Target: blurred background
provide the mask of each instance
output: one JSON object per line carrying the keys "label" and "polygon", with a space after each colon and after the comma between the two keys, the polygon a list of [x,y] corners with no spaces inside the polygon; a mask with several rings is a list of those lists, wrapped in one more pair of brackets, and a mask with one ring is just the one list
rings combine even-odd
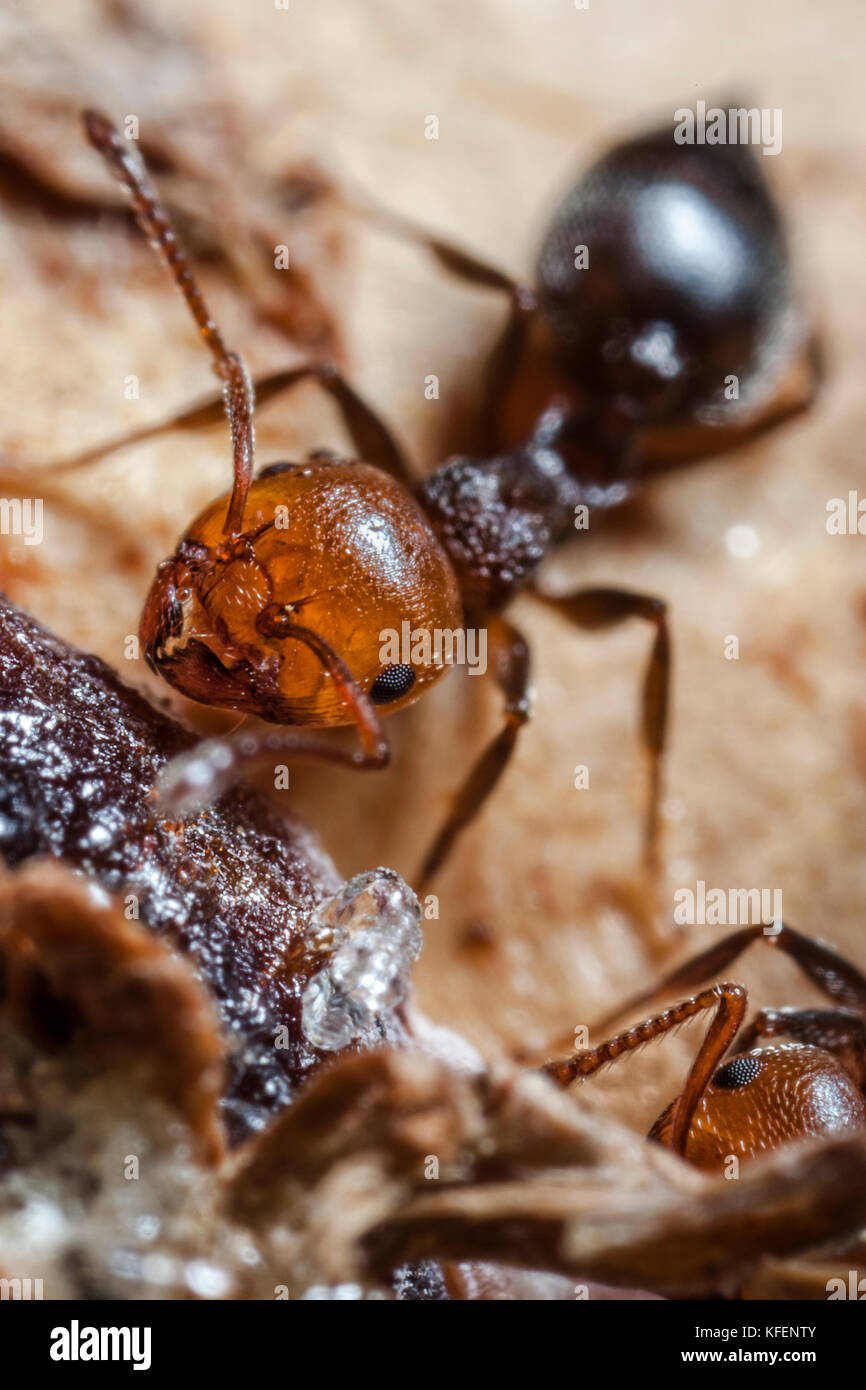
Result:
{"label": "blurred background", "polygon": [[[720,930],[674,927],[673,893],[702,879],[710,886],[780,889],[789,921],[832,940],[865,966],[866,836],[866,573],[863,537],[828,537],[825,504],[861,484],[865,298],[862,61],[866,12],[855,0],[734,0],[723,7],[617,0],[441,0],[415,7],[395,0],[286,0],[107,3],[73,0],[58,8],[7,0],[0,14],[0,287],[6,336],[0,380],[0,449],[7,460],[47,461],[157,420],[211,390],[210,367],[177,296],[80,133],[78,110],[87,103],[138,123],[140,145],[190,245],[224,334],[258,373],[312,357],[335,357],[394,427],[420,472],[432,470],[471,430],[483,366],[506,309],[499,297],[450,282],[424,254],[346,216],[319,173],[353,180],[384,202],[526,280],[550,211],[579,172],[619,137],[671,120],[677,107],[738,99],[783,111],[783,152],[761,161],[789,221],[794,260],[828,352],[828,383],[816,408],[742,451],[663,478],[614,518],[558,555],[543,576],[552,587],[609,582],[662,594],[671,604],[675,649],[673,726],[666,774],[664,868],[656,893],[638,874],[645,769],[638,744],[638,695],[649,637],[638,625],[607,636],[580,635],[527,596],[514,611],[535,652],[536,713],[505,781],[437,884],[438,918],[429,920],[417,991],[430,1016],[459,1027],[489,1055],[531,1054],[641,988],[664,961],[705,946]],[[226,724],[175,699],[124,653],[153,570],[196,512],[230,484],[224,428],[129,449],[62,484],[46,485],[45,541],[37,548],[0,536],[0,584],[67,639],[93,650],[203,730]],[[388,773],[361,778],[336,769],[299,768],[281,804],[313,825],[345,874],[384,862],[409,876],[469,761],[498,725],[496,692],[459,671],[389,726],[396,757]],[[696,1037],[687,1033],[597,1085],[596,1096],[644,1128],[672,1095]],[[307,388],[259,416],[259,463],[347,445],[332,410]],[[788,963],[758,956],[735,970],[759,1006],[809,1000]],[[590,790],[573,789],[575,765],[590,766]],[[290,247],[289,271],[274,270],[273,247]],[[723,658],[729,634],[739,637],[740,660]],[[429,373],[440,378],[439,400],[423,395]],[[438,118],[438,140],[424,138],[429,116]]]}

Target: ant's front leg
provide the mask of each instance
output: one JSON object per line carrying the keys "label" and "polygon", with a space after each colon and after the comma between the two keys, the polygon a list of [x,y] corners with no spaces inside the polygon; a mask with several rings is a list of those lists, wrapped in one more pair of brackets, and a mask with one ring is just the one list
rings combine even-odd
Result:
{"label": "ant's front leg", "polygon": [[[359,458],[381,468],[409,487],[414,486],[414,479],[404,454],[389,427],[371,406],[364,401],[333,365],[326,363],[314,363],[273,372],[250,382],[259,409],[304,380],[315,380],[334,399]],[[175,431],[194,431],[224,422],[226,407],[224,393],[210,396],[159,422],[119,436],[74,455],[39,466],[40,482],[70,473],[97,462],[124,448],[158,438]],[[31,478],[35,470],[31,462],[0,464],[0,476],[15,479],[26,473]]]}
{"label": "ant's front leg", "polygon": [[[162,771],[155,788],[155,800],[160,813],[176,819],[200,811],[245,775],[272,764],[275,756],[314,758],[347,766],[355,770],[379,770],[390,762],[390,746],[374,707],[336,651],[318,633],[295,622],[285,609],[273,604],[260,615],[259,627],[265,637],[301,641],[316,654],[340,691],[359,734],[362,748],[351,752],[324,736],[295,726],[245,727],[230,735],[205,740],[169,762]],[[279,697],[274,676],[274,699]]]}
{"label": "ant's front leg", "polygon": [[643,740],[650,760],[650,782],[645,824],[644,847],[645,865],[652,875],[658,870],[658,830],[663,758],[667,734],[671,669],[671,645],[666,602],[657,597],[614,588],[586,588],[566,596],[551,596],[535,590],[536,595],[549,606],[558,610],[583,630],[606,630],[634,617],[652,624],[655,634],[644,680],[641,702]]}
{"label": "ant's front leg", "polygon": [[866,976],[827,943],[811,938],[783,923],[753,925],[739,929],[677,967],[650,989],[642,992],[601,1020],[597,1026],[605,1030],[616,1018],[651,1005],[661,997],[699,986],[728,969],[753,943],[759,941],[784,953],[795,962],[807,978],[840,1007],[853,1011],[866,1020]]}
{"label": "ant's front leg", "polygon": [[529,688],[530,656],[528,645],[520,632],[504,619],[495,619],[488,625],[488,633],[494,649],[494,672],[497,682],[505,697],[504,725],[473,766],[455,797],[451,812],[429,848],[417,877],[419,891],[442,866],[460,833],[474,820],[506,769],[514,750],[520,730],[530,718]]}

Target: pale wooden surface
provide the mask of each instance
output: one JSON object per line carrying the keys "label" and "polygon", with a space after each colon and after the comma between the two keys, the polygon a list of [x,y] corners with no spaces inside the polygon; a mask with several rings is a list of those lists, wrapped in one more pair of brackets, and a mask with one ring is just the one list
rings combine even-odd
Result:
{"label": "pale wooden surface", "polygon": [[[744,90],[753,103],[783,108],[784,153],[764,162],[791,219],[797,256],[830,345],[830,378],[820,407],[753,448],[656,484],[631,517],[559,555],[545,577],[554,585],[609,581],[662,594],[672,605],[676,660],[662,907],[670,915],[673,890],[702,878],[710,885],[781,888],[789,920],[837,942],[866,964],[861,920],[866,899],[866,573],[863,538],[826,536],[825,501],[862,485],[865,195],[861,174],[863,5],[735,1],[723,8],[598,2],[582,13],[566,0],[441,0],[431,5],[289,0],[289,10],[197,0],[182,7],[189,37],[245,113],[248,168],[275,171],[306,154],[349,172],[391,204],[526,276],[547,210],[575,172],[614,138],[696,100]],[[616,903],[634,882],[644,781],[636,738],[636,696],[649,636],[637,627],[604,638],[578,635],[526,598],[514,610],[536,651],[536,713],[505,784],[439,884],[441,918],[430,924],[418,977],[419,999],[433,1018],[459,1026],[489,1054],[543,1045],[646,983],[654,966],[629,913]],[[6,448],[46,458],[160,416],[210,388],[208,366],[180,306],[145,246],[115,223],[62,222],[23,201],[0,221],[0,278],[6,338],[0,382],[0,433]],[[75,514],[51,508],[41,549],[0,541],[4,587],[67,638],[96,650],[136,682],[149,678],[122,657],[151,572],[193,513],[227,485],[227,446],[220,430],[194,439],[173,438],[99,466],[81,487],[87,505]],[[346,228],[346,261],[325,274],[340,307],[352,377],[394,423],[420,467],[428,470],[458,438],[502,306],[450,284],[420,255],[357,226]],[[290,807],[316,826],[344,872],[385,862],[409,874],[471,755],[496,726],[495,695],[457,673],[391,726],[396,764],[382,777],[306,768],[294,775]],[[118,114],[184,106],[189,72],[157,72],[116,42],[113,91],[94,77],[89,96]],[[260,462],[343,441],[331,414],[307,394],[260,417]],[[635,1124],[645,1125],[672,1094],[691,1040],[689,1035],[634,1066],[615,1090]],[[253,322],[238,294],[211,273],[206,279],[228,336],[259,370],[291,359],[285,339]],[[77,2],[38,16],[41,29],[82,59],[98,49],[103,31],[96,6]],[[771,959],[736,970],[762,1003],[794,1003],[809,997],[786,964]],[[735,525],[753,527],[760,544],[752,559],[731,556],[724,537]],[[671,947],[698,948],[718,932],[670,933]],[[481,922],[494,944],[468,949],[465,929]],[[591,791],[572,790],[574,764],[591,766]],[[141,401],[123,400],[123,377],[141,376]],[[423,378],[441,376],[441,401],[424,401]],[[154,0],[150,12],[170,27],[177,7]],[[723,659],[726,635],[739,636],[741,660]],[[440,141],[424,140],[426,115],[440,117]]]}

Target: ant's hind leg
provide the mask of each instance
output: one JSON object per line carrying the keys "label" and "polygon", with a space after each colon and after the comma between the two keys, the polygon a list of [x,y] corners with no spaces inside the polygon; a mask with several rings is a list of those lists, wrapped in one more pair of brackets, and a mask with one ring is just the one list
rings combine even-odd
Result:
{"label": "ant's hind leg", "polygon": [[476,817],[507,767],[514,750],[520,730],[530,718],[529,693],[530,656],[528,645],[519,631],[504,619],[497,619],[489,625],[488,631],[494,649],[495,677],[505,697],[504,726],[473,765],[455,797],[451,811],[429,848],[416,879],[420,891],[443,865],[458,836]]}
{"label": "ant's hind leg", "polygon": [[642,715],[642,737],[650,760],[650,782],[645,824],[644,853],[646,868],[654,875],[658,870],[659,801],[661,793],[663,756],[666,745],[671,667],[671,643],[665,601],[652,596],[613,588],[581,589],[571,595],[552,596],[535,591],[538,598],[561,612],[580,628],[587,630],[605,630],[635,617],[650,623],[656,631],[644,681],[641,703]]}
{"label": "ant's hind leg", "polygon": [[534,292],[497,267],[413,221],[379,204],[365,193],[334,185],[333,191],[339,203],[348,211],[387,233],[424,250],[447,272],[468,285],[481,289],[496,290],[508,295],[509,311],[505,326],[486,366],[480,422],[480,437],[476,445],[485,454],[494,450],[496,439],[496,424],[501,403],[525,344],[529,327],[537,307]]}

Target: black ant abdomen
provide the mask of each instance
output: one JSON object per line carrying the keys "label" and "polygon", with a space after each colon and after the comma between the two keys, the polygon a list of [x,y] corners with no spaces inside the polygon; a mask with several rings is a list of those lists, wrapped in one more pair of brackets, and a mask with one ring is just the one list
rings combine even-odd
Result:
{"label": "black ant abdomen", "polygon": [[611,404],[633,424],[674,423],[693,414],[705,415],[726,406],[725,388],[737,377],[742,398],[790,328],[790,278],[783,224],[751,152],[743,146],[677,145],[670,128],[620,144],[601,158],[561,202],[541,247],[537,265],[538,303],[551,331],[559,364],[589,398]]}

